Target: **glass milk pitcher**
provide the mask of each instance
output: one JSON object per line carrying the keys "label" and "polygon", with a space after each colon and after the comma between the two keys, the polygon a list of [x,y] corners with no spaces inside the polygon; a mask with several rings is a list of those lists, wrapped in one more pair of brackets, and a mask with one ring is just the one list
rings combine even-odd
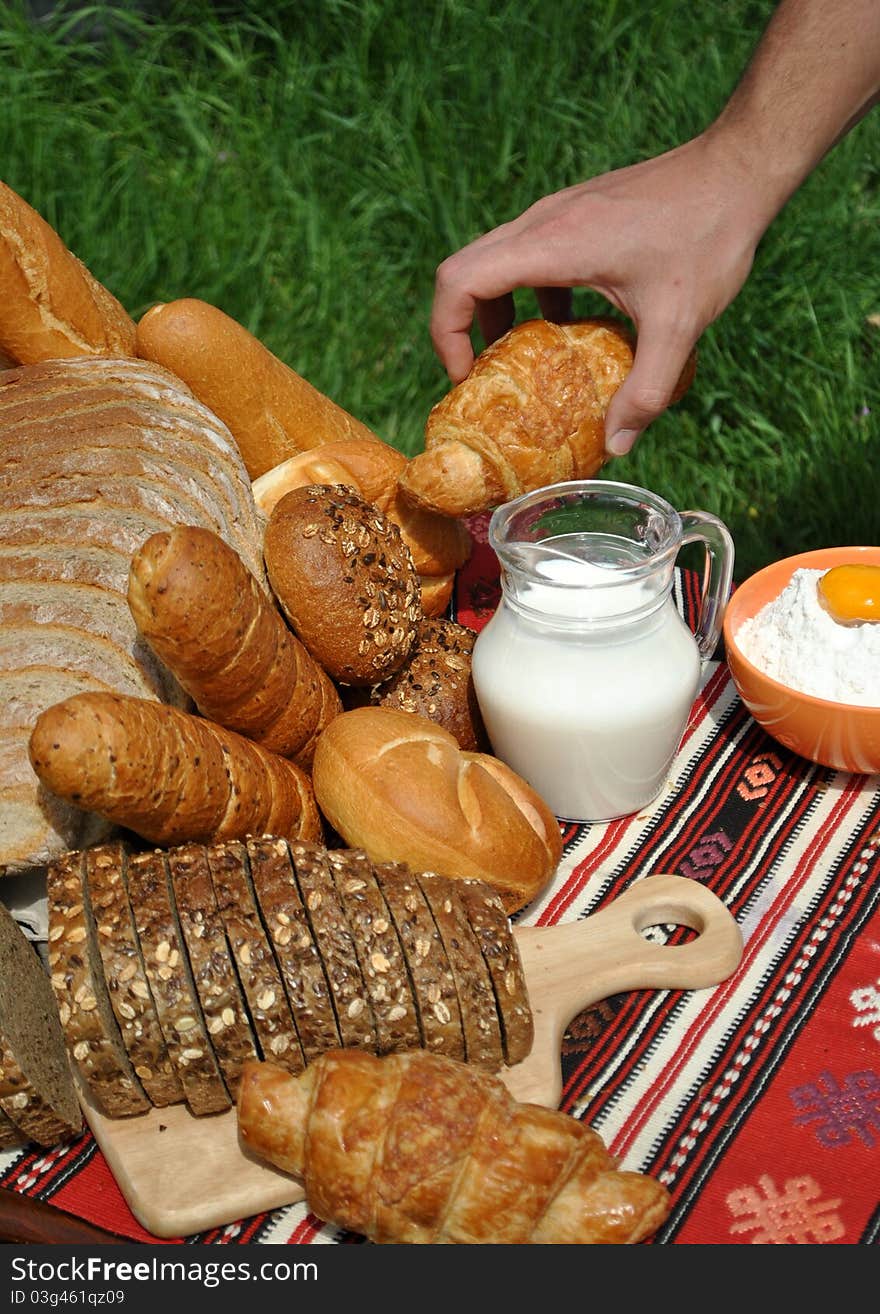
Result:
{"label": "glass milk pitcher", "polygon": [[[587,479],[544,487],[496,508],[489,523],[489,540],[500,562],[502,595],[498,609],[476,639],[472,660],[475,690],[494,753],[533,786],[560,819],[598,821],[629,814],[648,804],[662,791],[699,685],[702,663],[712,656],[719,637],[733,571],[734,545],[725,524],[708,512],[676,510],[658,495],[634,485]],[[696,541],[705,545],[703,595],[696,634],[685,625],[672,597],[675,561],[682,547]]]}

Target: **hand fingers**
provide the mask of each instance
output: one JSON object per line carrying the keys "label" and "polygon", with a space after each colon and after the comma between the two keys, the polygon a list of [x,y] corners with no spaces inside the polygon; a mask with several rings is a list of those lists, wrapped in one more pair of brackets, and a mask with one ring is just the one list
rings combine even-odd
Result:
{"label": "hand fingers", "polygon": [[476,316],[483,338],[487,345],[499,338],[513,326],[515,315],[515,309],[512,293],[508,293],[500,297],[484,301],[477,301],[475,308]]}
{"label": "hand fingers", "polygon": [[606,449],[611,455],[622,456],[630,451],[640,435],[683,391],[682,382],[686,388],[692,368],[695,340],[691,334],[680,330],[669,331],[668,326],[645,325],[639,329],[634,362],[630,372],[609,405],[605,423]]}

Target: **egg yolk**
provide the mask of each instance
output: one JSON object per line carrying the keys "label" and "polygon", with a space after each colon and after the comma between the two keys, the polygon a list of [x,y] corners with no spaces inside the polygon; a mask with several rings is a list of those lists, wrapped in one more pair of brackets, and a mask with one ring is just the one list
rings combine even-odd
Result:
{"label": "egg yolk", "polygon": [[817,581],[818,601],[838,624],[849,625],[880,621],[880,565],[840,565],[830,569]]}

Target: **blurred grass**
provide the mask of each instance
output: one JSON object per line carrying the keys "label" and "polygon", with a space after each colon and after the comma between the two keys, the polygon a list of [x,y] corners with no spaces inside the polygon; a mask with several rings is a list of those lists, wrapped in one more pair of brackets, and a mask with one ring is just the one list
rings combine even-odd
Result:
{"label": "blurred grass", "polygon": [[[418,6],[406,0],[302,0],[298,3],[59,5],[42,18],[19,0],[0,6],[0,109],[5,181],[41,213],[136,318],[153,302],[192,294],[221,306],[313,383],[405,452],[419,450],[426,412],[449,386],[427,335],[435,267],[445,255],[549,191],[664,150],[695,133],[713,117],[734,85],[774,5],[766,0],[720,0],[703,7],[680,0],[554,0],[443,0]],[[822,164],[767,233],[746,289],[702,339],[697,381],[685,400],[651,426],[631,456],[606,468],[606,476],[649,486],[680,507],[713,510],[729,523],[736,542],[738,579],[778,556],[824,544],[880,541],[875,465],[880,411],[880,331],[868,318],[880,311],[880,121],[875,110]],[[581,313],[605,313],[602,298],[584,291],[577,304]],[[517,301],[521,318],[535,311],[530,293]]]}

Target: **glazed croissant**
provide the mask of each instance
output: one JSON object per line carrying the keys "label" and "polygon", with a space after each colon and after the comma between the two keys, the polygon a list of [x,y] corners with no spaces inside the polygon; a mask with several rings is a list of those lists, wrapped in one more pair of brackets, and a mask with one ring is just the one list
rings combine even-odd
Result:
{"label": "glazed croissant", "polygon": [[[535,318],[519,324],[478,355],[469,375],[434,406],[427,419],[423,452],[414,456],[400,476],[400,489],[415,505],[449,516],[466,516],[483,512],[523,493],[561,481],[592,478],[605,463],[604,420],[610,401],[633,364],[633,339],[623,326],[610,319],[587,319],[562,325]],[[692,381],[696,358],[692,355],[671,400],[678,400]]]}
{"label": "glazed croissant", "polygon": [[564,1244],[636,1243],[651,1235],[669,1214],[667,1190],[650,1176],[618,1170],[597,1133],[566,1113],[516,1101],[499,1078],[454,1059],[415,1050],[377,1058],[362,1049],[326,1051],[297,1077],[270,1063],[251,1061],[245,1065],[238,1100],[238,1125],[242,1144],[303,1183],[308,1206],[318,1217],[379,1243]]}

